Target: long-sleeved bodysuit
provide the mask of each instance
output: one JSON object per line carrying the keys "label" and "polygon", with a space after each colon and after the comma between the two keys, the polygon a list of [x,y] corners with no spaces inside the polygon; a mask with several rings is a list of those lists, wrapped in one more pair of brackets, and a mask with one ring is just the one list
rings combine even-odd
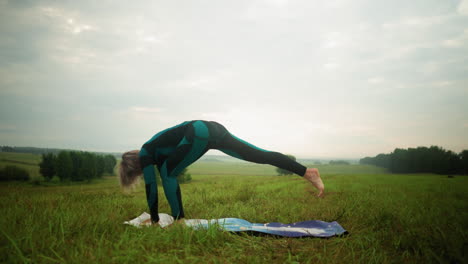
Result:
{"label": "long-sleeved bodysuit", "polygon": [[280,153],[269,151],[259,148],[240,139],[231,134],[225,127],[218,123],[211,121],[195,120],[185,122],[157,133],[141,147],[139,156],[145,183],[147,200],[150,211],[152,222],[159,222],[158,211],[158,198],[155,169],[153,165],[156,165],[160,175],[166,197],[170,205],[172,212],[172,216],[177,219],[184,217],[184,213],[181,196],[180,188],[176,178],[184,169],[197,160],[210,149],[217,149],[229,155],[244,160],[264,164],[269,164],[292,172],[300,176],[305,175],[306,167]]}

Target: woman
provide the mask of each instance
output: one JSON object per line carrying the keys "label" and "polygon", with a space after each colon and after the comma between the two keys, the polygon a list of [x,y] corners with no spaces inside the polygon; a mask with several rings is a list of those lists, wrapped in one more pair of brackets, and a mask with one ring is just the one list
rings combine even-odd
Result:
{"label": "woman", "polygon": [[151,216],[151,221],[156,224],[159,220],[158,211],[158,198],[154,164],[158,168],[166,197],[170,205],[173,218],[179,219],[184,217],[180,188],[176,178],[184,169],[197,160],[210,149],[216,149],[234,157],[255,163],[268,164],[290,171],[310,181],[319,191],[318,197],[323,195],[324,186],[318,170],[314,168],[307,168],[282,154],[261,149],[234,136],[221,124],[211,121],[194,120],[185,122],[157,133],[138,150],[129,151],[123,154],[120,169],[120,182],[123,187],[130,187],[143,172],[145,184],[147,200]]}

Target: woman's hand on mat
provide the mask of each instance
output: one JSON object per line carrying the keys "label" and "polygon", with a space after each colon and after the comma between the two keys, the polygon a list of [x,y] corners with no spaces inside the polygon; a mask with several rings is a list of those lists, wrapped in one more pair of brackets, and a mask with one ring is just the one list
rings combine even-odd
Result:
{"label": "woman's hand on mat", "polygon": [[158,226],[158,227],[160,226],[158,222],[152,222],[152,220],[150,219],[148,219],[144,221],[140,224],[145,225]]}
{"label": "woman's hand on mat", "polygon": [[175,226],[177,226],[181,224],[185,225],[184,219],[178,219],[174,220],[174,222],[166,226],[160,228],[166,229],[171,228]]}
{"label": "woman's hand on mat", "polygon": [[307,168],[304,178],[311,182],[314,187],[318,189],[319,192],[317,196],[320,197],[323,195],[324,189],[324,185],[320,176],[319,170],[315,168]]}
{"label": "woman's hand on mat", "polygon": [[149,219],[144,221],[140,224],[145,225],[147,225],[156,226],[164,229],[170,226],[171,225],[168,225],[163,227],[158,223],[160,222],[153,222],[151,221],[153,220]]}
{"label": "woman's hand on mat", "polygon": [[146,225],[152,225],[153,224],[151,220],[152,219],[148,219],[142,222],[141,223],[141,224]]}

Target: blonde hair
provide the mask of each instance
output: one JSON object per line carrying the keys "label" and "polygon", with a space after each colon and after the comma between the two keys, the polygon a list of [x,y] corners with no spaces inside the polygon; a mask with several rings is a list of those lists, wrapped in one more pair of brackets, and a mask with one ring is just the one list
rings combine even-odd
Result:
{"label": "blonde hair", "polygon": [[120,165],[119,171],[120,177],[120,185],[125,188],[129,188],[130,187],[137,182],[138,176],[142,174],[142,171],[139,158],[139,150],[134,150],[123,153],[122,158]]}

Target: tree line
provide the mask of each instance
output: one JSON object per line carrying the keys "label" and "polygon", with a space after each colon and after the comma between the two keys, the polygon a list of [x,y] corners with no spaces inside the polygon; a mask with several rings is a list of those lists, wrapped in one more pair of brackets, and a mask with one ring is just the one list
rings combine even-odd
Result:
{"label": "tree line", "polygon": [[350,162],[342,160],[330,160],[329,163],[331,165],[350,165]]}
{"label": "tree line", "polygon": [[115,157],[112,155],[99,155],[94,153],[78,151],[61,151],[57,154],[51,153],[42,154],[42,160],[40,164],[40,173],[48,180],[55,176],[56,176],[62,181],[83,181],[101,177],[105,173],[114,174],[114,168],[117,162]]}
{"label": "tree line", "polygon": [[[0,146],[0,152],[8,152],[21,153],[42,154],[51,153],[56,154],[56,155],[62,151],[74,151],[70,149],[45,148],[35,147],[28,147],[8,146]],[[112,155],[117,158],[117,157],[121,157],[122,153],[112,152],[93,152],[95,153],[103,155]]]}
{"label": "tree line", "polygon": [[368,164],[386,168],[393,173],[425,173],[448,174],[468,174],[468,150],[464,150],[458,154],[452,151],[436,146],[432,146],[430,147],[422,147],[403,149],[398,148],[389,154],[380,154],[374,157],[366,157],[360,160],[360,164]]}

